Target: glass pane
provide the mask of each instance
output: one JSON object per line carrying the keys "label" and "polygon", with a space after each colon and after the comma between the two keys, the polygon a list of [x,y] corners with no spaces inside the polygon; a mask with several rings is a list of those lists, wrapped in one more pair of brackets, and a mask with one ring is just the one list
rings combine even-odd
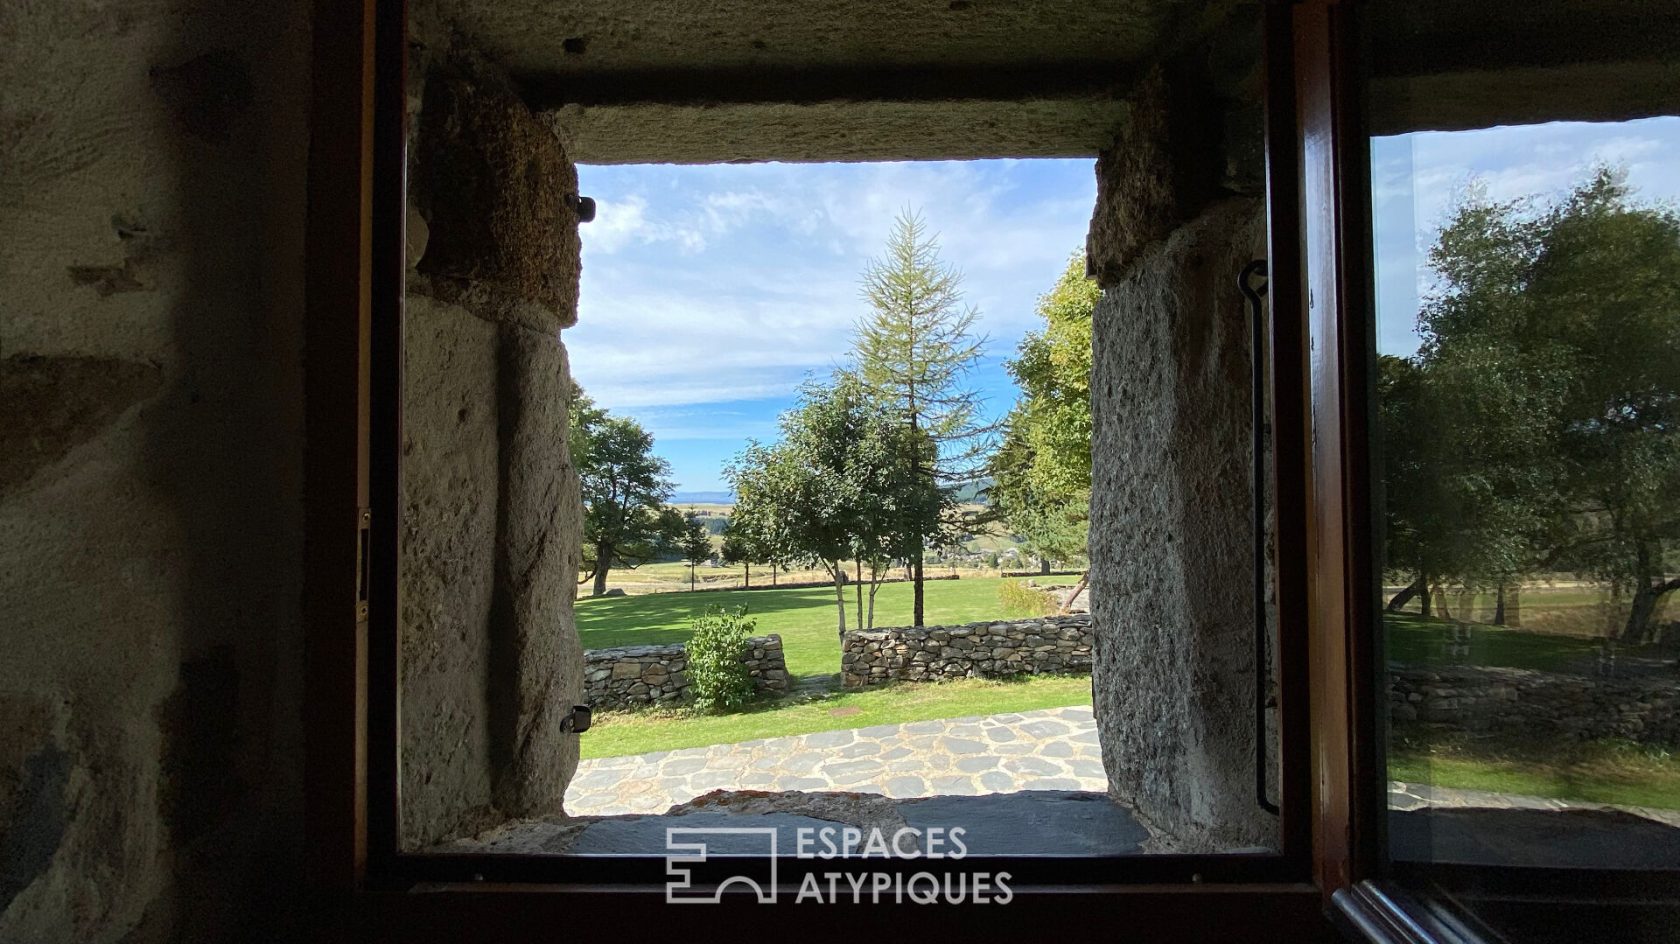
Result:
{"label": "glass pane", "polygon": [[1543,11],[1460,13],[1459,4],[1372,4],[1370,105],[1376,360],[1374,372],[1378,518],[1384,534],[1380,605],[1386,648],[1391,856],[1397,860],[1570,867],[1673,868],[1680,860],[1680,425],[1680,132],[1671,55],[1623,4],[1548,4]]}

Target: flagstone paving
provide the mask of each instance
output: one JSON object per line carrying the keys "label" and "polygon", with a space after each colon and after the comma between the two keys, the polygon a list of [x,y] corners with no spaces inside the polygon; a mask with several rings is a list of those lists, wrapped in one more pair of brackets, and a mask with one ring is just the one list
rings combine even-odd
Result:
{"label": "flagstone paving", "polygon": [[631,756],[582,761],[566,795],[566,812],[572,815],[659,814],[713,790],[836,791],[871,793],[890,797],[967,796],[1035,790],[1106,792],[1107,786],[1091,707],[1072,707],[841,730]]}

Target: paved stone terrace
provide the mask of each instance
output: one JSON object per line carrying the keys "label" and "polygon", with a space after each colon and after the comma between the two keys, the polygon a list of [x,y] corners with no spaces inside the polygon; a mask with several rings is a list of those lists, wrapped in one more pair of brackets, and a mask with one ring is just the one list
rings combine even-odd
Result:
{"label": "paved stone terrace", "polygon": [[566,811],[572,815],[658,814],[714,790],[847,791],[905,798],[947,795],[966,796],[1034,790],[1105,792],[1107,788],[1091,706],[1071,707],[824,732],[582,762],[566,796]]}

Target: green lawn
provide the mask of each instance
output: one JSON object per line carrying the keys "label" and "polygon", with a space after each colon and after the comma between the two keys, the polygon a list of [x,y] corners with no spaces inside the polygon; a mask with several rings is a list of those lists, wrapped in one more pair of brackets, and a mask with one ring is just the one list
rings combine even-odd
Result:
{"label": "green lawn", "polygon": [[1390,779],[1433,784],[1439,786],[1566,799],[1594,803],[1680,809],[1680,758],[1666,751],[1618,743],[1542,743],[1529,745],[1476,743],[1460,740],[1426,744],[1408,743],[1397,746],[1390,759]]}
{"label": "green lawn", "polygon": [[1596,638],[1534,632],[1482,624],[1469,624],[1468,655],[1455,657],[1448,653],[1454,623],[1414,615],[1384,613],[1383,617],[1390,659],[1404,663],[1447,665],[1459,663],[1555,671],[1594,657],[1601,644]]}
{"label": "green lawn", "polygon": [[589,734],[581,740],[583,759],[645,753],[839,729],[1090,704],[1090,676],[1040,676],[1005,681],[966,679],[940,683],[904,683],[839,694],[808,701],[783,700],[760,704],[732,714],[697,716],[670,710],[598,714]]}
{"label": "green lawn", "polygon": [[[757,623],[756,634],[780,633],[790,674],[797,676],[833,674],[839,672],[839,649],[833,588],[808,588],[781,590],[746,590],[691,593],[679,592],[579,599],[575,617],[584,649],[687,641],[690,634],[689,621],[708,607],[746,607]],[[1004,617],[997,590],[1003,578],[964,579],[925,582],[926,622],[930,625],[967,623]],[[876,597],[875,626],[882,627],[909,625],[912,605],[912,585],[908,583],[882,584]],[[854,624],[855,591],[847,587],[848,625]]]}

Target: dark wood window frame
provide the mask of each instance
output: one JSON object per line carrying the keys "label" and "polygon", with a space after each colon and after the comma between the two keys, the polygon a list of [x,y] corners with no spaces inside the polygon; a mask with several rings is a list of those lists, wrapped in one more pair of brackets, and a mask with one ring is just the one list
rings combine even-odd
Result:
{"label": "dark wood window frame", "polygon": [[[1089,930],[1092,920],[1160,940],[1268,937],[1307,941],[1329,933],[1322,916],[1329,894],[1371,874],[1383,785],[1375,778],[1369,638],[1362,638],[1362,589],[1370,538],[1364,475],[1360,342],[1362,258],[1345,237],[1360,227],[1343,196],[1351,185],[1343,36],[1346,7],[1329,0],[1266,5],[1267,131],[1278,562],[1282,853],[1273,855],[988,859],[985,867],[1015,872],[1018,894],[1007,908],[881,907],[847,920],[888,921],[901,932],[951,933],[962,927],[1041,936],[1052,929]],[[602,857],[447,856],[404,854],[397,849],[397,748],[396,579],[405,195],[404,112],[405,3],[317,0],[310,178],[307,379],[307,815],[313,886],[329,922],[375,938],[462,940],[545,936],[564,923],[622,920],[626,904],[663,903],[663,860]],[[786,909],[732,902],[691,918],[778,925]]]}

